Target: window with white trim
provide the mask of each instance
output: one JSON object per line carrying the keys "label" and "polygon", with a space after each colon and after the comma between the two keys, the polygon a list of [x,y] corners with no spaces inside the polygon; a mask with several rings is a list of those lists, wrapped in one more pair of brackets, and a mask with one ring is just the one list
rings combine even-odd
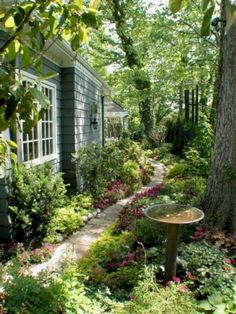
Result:
{"label": "window with white trim", "polygon": [[[43,116],[39,121],[35,127],[28,133],[19,133],[20,144],[19,147],[19,157],[22,162],[32,162],[39,163],[55,158],[56,138],[55,118],[56,96],[56,86],[49,82],[45,82],[38,84],[35,83],[36,77],[27,74],[24,75],[24,79],[23,83],[25,86],[29,84],[33,85],[42,91],[49,100],[49,106]],[[23,119],[21,122],[22,130],[24,122]]]}

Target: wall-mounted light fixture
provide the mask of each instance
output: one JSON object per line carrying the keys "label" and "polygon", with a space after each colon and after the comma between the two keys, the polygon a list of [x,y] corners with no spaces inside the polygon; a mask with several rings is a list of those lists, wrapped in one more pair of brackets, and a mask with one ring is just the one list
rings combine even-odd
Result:
{"label": "wall-mounted light fixture", "polygon": [[98,122],[95,117],[92,119],[91,120],[91,125],[92,125],[94,130],[96,130],[98,126]]}
{"label": "wall-mounted light fixture", "polygon": [[96,130],[98,126],[97,116],[98,112],[98,107],[97,103],[93,103],[91,106],[91,112],[90,123],[94,130]]}

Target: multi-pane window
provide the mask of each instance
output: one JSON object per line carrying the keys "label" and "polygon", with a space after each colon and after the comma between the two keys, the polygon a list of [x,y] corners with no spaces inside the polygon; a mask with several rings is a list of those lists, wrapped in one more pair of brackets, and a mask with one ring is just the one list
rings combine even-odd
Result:
{"label": "multi-pane window", "polygon": [[[35,84],[32,78],[25,78],[23,83],[25,86],[29,85],[36,87],[42,91],[49,100],[49,105],[43,117],[32,130],[28,133],[20,133],[19,136],[21,142],[19,146],[20,150],[20,158],[23,162],[27,162],[32,161],[41,162],[45,161],[51,157],[55,154],[55,102],[56,96],[55,94],[56,90],[54,85],[50,83],[42,83],[39,85]],[[21,123],[23,128],[24,122],[22,119]]]}

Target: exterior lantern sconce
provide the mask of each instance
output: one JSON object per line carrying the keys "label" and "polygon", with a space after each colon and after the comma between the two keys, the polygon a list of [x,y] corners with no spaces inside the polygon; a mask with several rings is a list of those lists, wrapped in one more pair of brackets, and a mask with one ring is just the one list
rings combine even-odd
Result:
{"label": "exterior lantern sconce", "polygon": [[91,107],[91,112],[90,123],[94,130],[96,130],[98,127],[97,112],[98,114],[98,107],[97,103],[93,103]]}
{"label": "exterior lantern sconce", "polygon": [[92,125],[94,130],[96,130],[98,126],[98,122],[95,117],[91,120],[91,125]]}

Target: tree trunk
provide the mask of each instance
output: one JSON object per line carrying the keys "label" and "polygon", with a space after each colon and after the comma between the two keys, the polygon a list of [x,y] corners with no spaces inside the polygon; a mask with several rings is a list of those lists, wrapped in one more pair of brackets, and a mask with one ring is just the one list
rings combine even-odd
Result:
{"label": "tree trunk", "polygon": [[214,146],[210,176],[208,182],[207,190],[203,206],[206,212],[206,217],[209,223],[214,226],[227,231],[234,232],[236,231],[236,22],[235,22],[224,37],[222,51],[222,62],[221,75],[219,85],[219,98],[217,104],[217,110],[216,117]]}

